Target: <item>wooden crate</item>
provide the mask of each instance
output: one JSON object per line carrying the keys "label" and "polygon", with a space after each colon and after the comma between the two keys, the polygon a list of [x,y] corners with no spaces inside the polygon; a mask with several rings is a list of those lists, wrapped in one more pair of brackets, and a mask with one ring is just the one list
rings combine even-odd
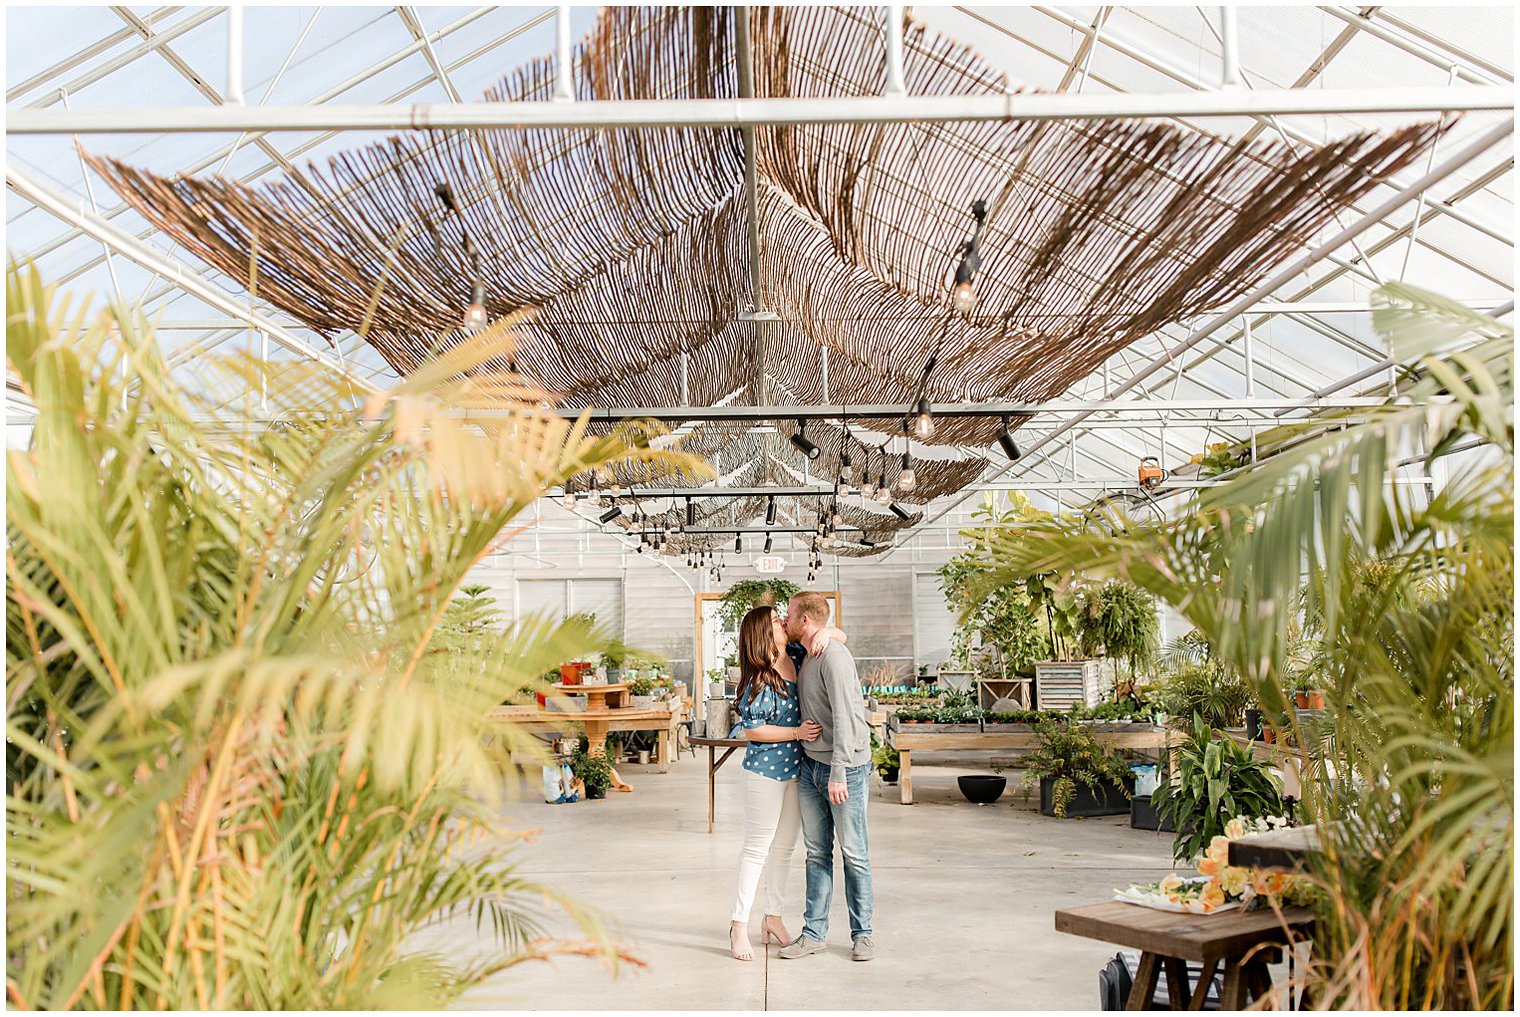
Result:
{"label": "wooden crate", "polygon": [[1077,703],[1088,706],[1098,705],[1104,698],[1101,661],[1095,659],[1067,662],[1040,662],[1036,664],[1036,706],[1042,710],[1065,710]]}

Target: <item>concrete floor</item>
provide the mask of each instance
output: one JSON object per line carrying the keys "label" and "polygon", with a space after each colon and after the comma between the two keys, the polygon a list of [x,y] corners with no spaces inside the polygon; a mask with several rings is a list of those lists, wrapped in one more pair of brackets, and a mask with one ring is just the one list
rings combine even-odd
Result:
{"label": "concrete floor", "polygon": [[[1017,773],[1000,803],[980,808],[962,800],[954,780],[960,772],[989,772],[985,755],[940,753],[938,765],[914,764],[915,806],[899,805],[896,788],[875,784],[870,805],[877,959],[864,965],[851,962],[841,878],[837,878],[829,951],[797,961],[779,960],[774,944],[747,964],[728,956],[726,933],[741,827],[737,758],[718,774],[716,832],[706,832],[705,756],[686,756],[667,775],[634,765],[619,770],[637,790],[600,801],[553,807],[533,798],[530,788],[509,810],[514,823],[543,830],[522,866],[527,874],[600,909],[621,941],[647,965],[610,974],[589,959],[567,958],[511,970],[464,998],[462,1008],[579,1010],[704,1009],[722,1010],[1091,1009],[1097,1006],[1097,973],[1116,948],[1054,932],[1052,914],[1058,908],[1107,899],[1113,889],[1170,872],[1170,835],[1131,830],[1126,817],[1059,821],[1041,816],[1014,791]],[[490,949],[489,934],[477,934],[471,922],[457,922],[419,935],[418,946],[475,952]],[[802,850],[799,844],[789,890],[788,928],[799,931],[803,884]]]}

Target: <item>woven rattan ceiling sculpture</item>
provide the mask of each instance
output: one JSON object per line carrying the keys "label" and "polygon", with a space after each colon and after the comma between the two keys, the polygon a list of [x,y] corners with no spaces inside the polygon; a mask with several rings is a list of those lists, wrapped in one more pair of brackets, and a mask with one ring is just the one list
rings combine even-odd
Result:
{"label": "woven rattan ceiling sculpture", "polygon": [[[516,366],[575,407],[663,406],[687,401],[693,406],[906,403],[931,349],[944,342],[927,392],[935,401],[1040,400],[1057,396],[1119,349],[1167,324],[1216,308],[1246,291],[1375,183],[1411,163],[1441,132],[1438,123],[1350,136],[1313,150],[1264,139],[1232,143],[1164,122],[1019,122],[771,126],[754,129],[760,257],[752,288],[742,134],[738,129],[502,130],[408,133],[254,189],[216,178],[161,177],[102,157],[90,161],[118,192],[184,247],[236,279],[256,268],[260,295],[328,337],[359,326],[375,300],[367,338],[396,370],[407,373],[458,328],[473,282],[463,232],[475,243],[491,316],[528,309]],[[578,99],[729,98],[739,96],[735,9],[721,8],[607,8],[574,57]],[[751,8],[748,29],[755,95],[807,97],[880,95],[886,74],[884,28],[877,8]],[[760,483],[836,473],[839,429],[810,431],[824,453],[810,465],[786,443],[792,423],[736,444],[732,426],[698,425],[685,447],[717,454],[721,473],[734,474],[744,453]],[[909,21],[904,44],[910,95],[1003,93],[1008,81],[974,53]],[[974,482],[1000,425],[995,419],[943,419],[906,500],[919,503]],[[949,314],[950,276],[974,198],[987,200],[977,307],[969,321]],[[487,99],[550,100],[556,73],[552,57],[510,74]],[[871,506],[861,509],[884,535],[901,522]],[[435,190],[447,183],[460,212],[448,216]],[[773,311],[780,321],[740,320],[746,308]],[[759,505],[739,502],[721,511],[729,521]]]}

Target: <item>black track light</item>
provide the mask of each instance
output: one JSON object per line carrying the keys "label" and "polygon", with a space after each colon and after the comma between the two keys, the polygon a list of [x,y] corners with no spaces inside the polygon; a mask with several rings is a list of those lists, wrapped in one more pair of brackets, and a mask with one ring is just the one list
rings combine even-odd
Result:
{"label": "black track light", "polygon": [[689,498],[686,500],[686,524],[689,528],[695,524],[695,517],[694,500]]}
{"label": "black track light", "polygon": [[889,507],[893,514],[897,516],[900,520],[906,521],[910,519],[910,513],[895,502],[892,502]]}
{"label": "black track light", "polygon": [[776,504],[774,496],[769,496],[767,503],[765,522],[768,526],[776,524]]}
{"label": "black track light", "polygon": [[1008,417],[1003,417],[1004,427],[1003,431],[998,437],[998,441],[1005,454],[1011,462],[1020,459],[1021,451],[1017,445],[1010,428],[1010,422]]}
{"label": "black track light", "polygon": [[798,431],[790,437],[790,443],[800,451],[809,459],[817,459],[821,453],[819,447],[806,437],[805,430],[806,420],[798,420]]}
{"label": "black track light", "polygon": [[772,535],[767,531],[763,547],[764,552],[767,553],[771,552],[773,544],[772,543]]}
{"label": "black track light", "polygon": [[863,533],[859,539],[860,546],[871,548],[875,547],[876,543]]}
{"label": "black track light", "polygon": [[742,534],[736,534],[734,549],[736,554],[743,554]]}
{"label": "black track light", "polygon": [[618,506],[614,505],[599,517],[599,522],[605,524],[610,522],[622,515],[622,508]]}

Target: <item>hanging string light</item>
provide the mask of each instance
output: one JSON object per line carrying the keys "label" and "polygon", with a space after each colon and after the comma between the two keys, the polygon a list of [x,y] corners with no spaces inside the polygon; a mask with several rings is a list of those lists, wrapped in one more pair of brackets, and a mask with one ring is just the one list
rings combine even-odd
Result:
{"label": "hanging string light", "polygon": [[972,233],[962,245],[960,260],[956,267],[952,292],[952,306],[958,313],[967,314],[976,306],[977,298],[973,284],[981,263],[979,240],[986,216],[986,202],[979,199],[973,202],[971,210],[976,223]]}

